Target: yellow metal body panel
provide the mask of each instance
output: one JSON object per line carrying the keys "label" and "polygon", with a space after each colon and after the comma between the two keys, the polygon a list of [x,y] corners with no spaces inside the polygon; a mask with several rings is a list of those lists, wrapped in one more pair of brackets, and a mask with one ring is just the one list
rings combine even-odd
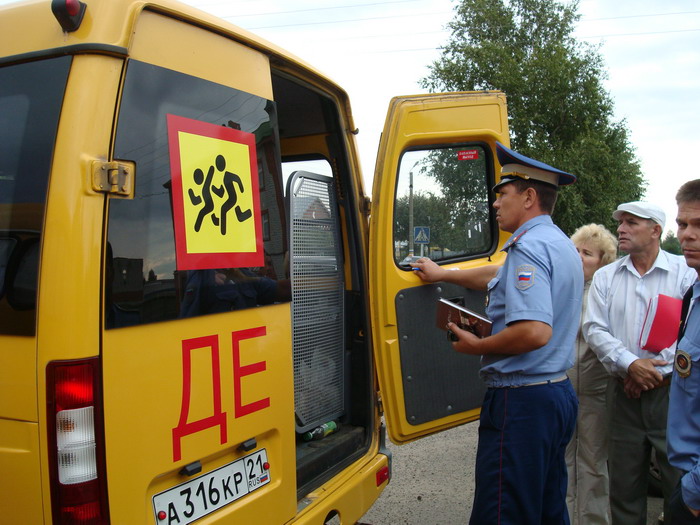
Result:
{"label": "yellow metal body panel", "polygon": [[4,474],[4,479],[0,493],[0,506],[3,523],[43,523],[43,511],[42,507],[43,501],[41,488],[39,444],[39,427],[36,423],[32,423],[10,420],[0,419],[0,468]]}
{"label": "yellow metal body panel", "polygon": [[[51,522],[48,471],[46,446],[46,363],[58,359],[72,359],[97,355],[99,350],[100,253],[104,197],[89,191],[89,162],[93,159],[108,159],[111,125],[105,127],[104,123],[112,121],[123,61],[108,57],[80,56],[75,58],[69,79],[57,136],[52,173],[50,177],[42,247],[42,258],[45,263],[40,266],[36,338],[14,338],[0,337],[3,391],[13,392],[11,397],[2,396],[1,415],[34,421],[40,424],[34,428],[36,442],[31,452],[37,456],[23,464],[41,490],[25,493],[26,486],[19,483],[8,484],[3,493],[11,501],[24,501],[31,498],[31,513],[43,512],[46,522]],[[9,522],[25,522],[27,509],[13,504],[5,515]],[[91,119],[70,117],[83,114],[90,107]],[[5,434],[0,432],[0,446],[5,447]],[[17,30],[17,24],[2,24]],[[26,43],[28,34],[18,39]]]}
{"label": "yellow metal body panel", "polygon": [[231,86],[267,99],[273,99],[268,58],[262,54],[222,36],[159,14],[146,11],[139,16],[130,53],[130,57],[221,84]]}
{"label": "yellow metal body panel", "polygon": [[[191,479],[178,473],[182,466],[200,460],[205,473],[247,455],[238,446],[254,437],[258,448],[266,448],[271,472],[271,483],[233,503],[219,513],[222,518],[229,515],[243,522],[266,516],[270,523],[282,523],[291,519],[296,512],[293,385],[291,353],[278,350],[292,347],[289,303],[184,320],[111,330],[104,332],[103,361],[105,428],[111,517],[114,523],[147,523],[153,517],[152,496]],[[184,419],[191,424],[217,414],[213,394],[216,389],[220,393],[221,419],[216,425],[175,438],[174,431]],[[191,372],[184,369],[184,341],[212,336],[218,345],[216,360],[210,346],[191,350]],[[241,367],[264,363],[262,371],[245,375]],[[237,340],[237,334],[263,326],[256,335]],[[217,361],[219,377],[215,379],[212,366]],[[235,367],[234,355],[239,355],[240,369]],[[180,458],[175,460],[176,448],[180,448]]]}
{"label": "yellow metal body panel", "polygon": [[[402,443],[476,419],[478,415],[478,408],[414,426],[408,422],[405,412],[395,303],[394,299],[400,290],[423,285],[422,281],[411,272],[403,271],[395,265],[393,251],[393,199],[388,197],[395,194],[400,157],[405,150],[412,147],[450,144],[468,141],[483,141],[495,153],[495,142],[508,143],[507,113],[504,94],[483,92],[427,95],[394,98],[391,102],[380,144],[374,183],[372,211],[370,222],[370,259],[375,265],[370,282],[372,327],[375,355],[387,428],[392,441]],[[478,259],[452,265],[450,267],[468,268],[501,261],[503,257],[497,252],[490,260]],[[507,237],[502,233],[499,242],[499,248]],[[430,359],[429,348],[425,358]]]}
{"label": "yellow metal body panel", "polygon": [[[36,369],[36,339],[29,337],[0,336],[0,384],[5,392],[0,397],[0,413],[4,417],[21,421],[37,422],[37,395],[36,390],[37,386]],[[0,433],[0,447],[3,446],[2,433]]]}
{"label": "yellow metal body panel", "polygon": [[[116,58],[85,55],[74,57],[59,126],[49,187],[42,248],[42,264],[40,269],[37,317],[38,353],[37,373],[39,418],[40,425],[46,421],[46,366],[50,361],[91,357],[99,354],[101,312],[100,301],[104,195],[92,192],[90,180],[91,163],[94,158],[108,160],[112,125],[104,125],[112,122],[123,62]],[[46,500],[44,511],[48,523],[50,518],[48,465],[42,460],[42,484]],[[42,459],[48,457],[45,428],[40,434]],[[90,108],[91,119],[82,118],[85,108]]]}
{"label": "yellow metal body panel", "polygon": [[[146,523],[153,517],[152,496],[190,479],[177,473],[183,466],[199,460],[205,473],[244,456],[239,444],[254,438],[258,448],[266,448],[271,468],[271,483],[217,512],[217,518],[252,521],[265,514],[273,524],[291,520],[296,512],[293,385],[291,353],[279,349],[291,349],[291,318],[289,303],[170,323],[160,323],[103,332],[103,365],[105,428],[111,517],[115,523]],[[143,11],[136,22],[130,53],[132,58],[215,82],[271,99],[273,90],[267,56],[219,35],[155,12]],[[184,372],[184,341],[213,336],[218,346],[218,379],[213,376],[213,349],[200,348],[191,352],[191,373]],[[213,415],[220,416],[219,425],[175,437],[179,425],[203,420]],[[240,351],[241,366],[264,363],[264,371],[242,377],[233,365],[235,351]],[[262,330],[257,336],[231,342],[243,330]],[[246,414],[244,408],[263,401],[269,405]],[[221,410],[215,411],[212,393],[215,389],[220,396]],[[138,466],[124,460],[138,450]],[[123,389],[125,377],[131,387],[127,393]],[[189,404],[186,414],[183,408],[185,401]]]}

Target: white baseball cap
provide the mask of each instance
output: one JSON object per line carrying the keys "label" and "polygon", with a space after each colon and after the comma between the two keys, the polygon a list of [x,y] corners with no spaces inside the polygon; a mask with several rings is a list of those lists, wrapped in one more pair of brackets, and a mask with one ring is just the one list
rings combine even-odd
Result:
{"label": "white baseball cap", "polygon": [[614,219],[619,220],[623,213],[629,213],[638,217],[652,220],[664,228],[666,219],[664,211],[658,205],[643,201],[634,201],[632,202],[624,203],[619,205],[612,215]]}

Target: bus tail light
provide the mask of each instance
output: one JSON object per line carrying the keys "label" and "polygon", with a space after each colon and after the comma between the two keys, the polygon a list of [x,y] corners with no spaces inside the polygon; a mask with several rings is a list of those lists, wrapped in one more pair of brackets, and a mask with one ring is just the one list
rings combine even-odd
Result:
{"label": "bus tail light", "polygon": [[108,523],[104,457],[104,445],[101,407],[99,358],[91,358],[86,360],[51,362],[47,368],[47,410],[49,457],[53,518],[54,524],[71,525],[100,525]]}

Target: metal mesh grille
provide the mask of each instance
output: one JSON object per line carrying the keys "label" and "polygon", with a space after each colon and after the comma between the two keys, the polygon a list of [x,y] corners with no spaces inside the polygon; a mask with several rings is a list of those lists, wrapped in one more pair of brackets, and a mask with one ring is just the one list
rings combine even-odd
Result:
{"label": "metal mesh grille", "polygon": [[344,292],[342,252],[340,244],[339,225],[332,178],[304,172],[296,172],[290,182],[291,249],[290,253],[292,288],[293,352],[295,387],[295,406],[298,432],[303,432],[336,418],[344,413],[343,327],[344,319],[343,304]]}

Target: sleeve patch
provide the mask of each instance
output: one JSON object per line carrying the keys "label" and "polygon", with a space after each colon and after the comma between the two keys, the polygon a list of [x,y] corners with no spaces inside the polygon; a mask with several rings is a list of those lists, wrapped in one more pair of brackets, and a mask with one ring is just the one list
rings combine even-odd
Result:
{"label": "sleeve patch", "polygon": [[531,265],[521,265],[516,268],[516,288],[523,290],[530,288],[534,284],[535,278],[535,267]]}

